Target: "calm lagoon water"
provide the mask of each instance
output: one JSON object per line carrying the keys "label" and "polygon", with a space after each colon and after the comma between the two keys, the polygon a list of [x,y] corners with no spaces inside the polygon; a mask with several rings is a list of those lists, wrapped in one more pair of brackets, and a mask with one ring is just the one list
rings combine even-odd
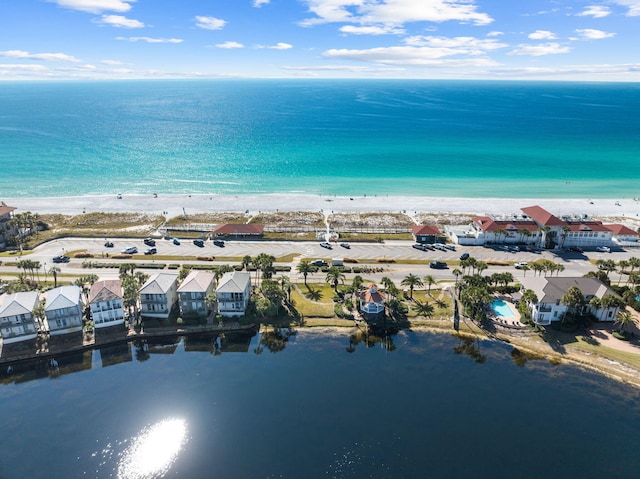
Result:
{"label": "calm lagoon water", "polygon": [[[578,477],[582,478],[633,477],[640,466],[640,391],[576,368],[512,355],[510,346],[493,342],[464,341],[450,335],[405,331],[384,340],[351,338],[347,332],[332,333],[304,330],[287,338],[268,336],[211,337],[168,340],[141,348],[129,344],[59,358],[60,373],[52,376],[43,364],[20,365],[0,385],[0,478],[150,478],[154,477],[195,478],[376,478],[445,477],[504,478]],[[160,473],[149,472],[164,459],[170,459]]]}

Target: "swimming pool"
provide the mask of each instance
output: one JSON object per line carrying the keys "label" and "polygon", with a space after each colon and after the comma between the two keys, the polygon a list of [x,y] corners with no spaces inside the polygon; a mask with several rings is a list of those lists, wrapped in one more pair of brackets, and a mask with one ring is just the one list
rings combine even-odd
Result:
{"label": "swimming pool", "polygon": [[491,306],[497,316],[507,318],[511,318],[515,317],[513,312],[506,302],[500,300],[496,300],[490,304]]}

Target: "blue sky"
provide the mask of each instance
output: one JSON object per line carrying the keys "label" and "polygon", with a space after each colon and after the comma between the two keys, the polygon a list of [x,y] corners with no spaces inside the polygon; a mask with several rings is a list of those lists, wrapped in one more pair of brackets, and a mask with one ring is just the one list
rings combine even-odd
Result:
{"label": "blue sky", "polygon": [[640,81],[640,0],[175,0],[3,0],[0,6],[0,79],[82,79],[250,77],[343,78],[511,79],[617,81]]}

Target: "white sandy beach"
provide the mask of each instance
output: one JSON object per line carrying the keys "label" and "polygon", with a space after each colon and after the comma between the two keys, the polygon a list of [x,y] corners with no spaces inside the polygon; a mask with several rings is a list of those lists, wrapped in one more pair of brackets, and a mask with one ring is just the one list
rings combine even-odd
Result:
{"label": "white sandy beach", "polygon": [[538,204],[557,216],[572,215],[588,215],[592,217],[623,217],[640,221],[640,202],[633,199],[557,199],[453,198],[390,196],[369,196],[349,197],[289,194],[205,195],[167,195],[123,195],[122,200],[115,196],[88,196],[41,198],[1,198],[6,204],[17,208],[16,213],[28,211],[44,214],[75,214],[94,212],[131,212],[155,214],[165,214],[169,217],[208,212],[247,212],[254,214],[261,212],[292,211],[319,211],[339,213],[389,212],[470,214],[502,216],[522,215],[520,208]]}

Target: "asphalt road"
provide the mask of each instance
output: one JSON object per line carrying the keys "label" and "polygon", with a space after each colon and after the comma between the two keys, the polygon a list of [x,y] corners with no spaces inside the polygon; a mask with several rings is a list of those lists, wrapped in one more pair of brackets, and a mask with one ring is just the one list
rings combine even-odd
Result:
{"label": "asphalt road", "polygon": [[[494,260],[514,262],[530,262],[543,257],[563,265],[565,269],[560,276],[581,276],[596,268],[588,259],[612,259],[616,261],[634,256],[640,256],[640,250],[608,253],[588,252],[584,254],[574,253],[555,253],[548,251],[537,253],[523,251],[517,253],[482,247],[457,247],[455,251],[422,251],[412,248],[412,241],[388,241],[384,243],[350,243],[351,248],[347,249],[335,244],[331,250],[321,247],[319,242],[275,241],[226,241],[224,247],[215,246],[211,241],[205,242],[205,247],[198,247],[189,239],[181,240],[181,245],[175,245],[172,241],[162,239],[156,240],[157,255],[143,256],[143,252],[148,248],[141,239],[109,238],[114,244],[113,248],[104,247],[105,238],[64,238],[48,242],[38,247],[26,257],[40,262],[47,271],[54,265],[52,260],[54,256],[80,251],[86,251],[94,255],[93,261],[113,261],[106,257],[107,252],[110,256],[135,245],[140,253],[130,262],[196,263],[195,256],[212,256],[216,258],[213,264],[230,263],[224,258],[241,258],[246,255],[254,257],[261,253],[269,253],[277,258],[289,255],[298,255],[292,264],[291,278],[297,279],[295,267],[301,259],[323,259],[330,263],[331,259],[348,257],[356,259],[360,265],[383,268],[383,272],[362,274],[365,279],[378,281],[383,276],[388,276],[398,283],[409,273],[418,274],[421,278],[430,273],[437,281],[455,279],[451,272],[458,263],[452,263],[449,269],[439,270],[429,268],[427,262],[435,260],[448,262],[457,261],[464,251],[479,260]],[[63,274],[96,274],[106,279],[117,277],[117,270],[82,268],[83,259],[72,258],[69,263],[57,264]],[[490,266],[483,274],[508,271],[518,278],[525,274],[533,276],[533,271],[524,272],[511,266]],[[387,258],[395,260],[423,260],[426,264],[377,264],[377,258]],[[310,281],[324,282],[325,273],[318,273],[308,276]],[[160,256],[180,256],[189,257],[181,261],[161,259]],[[0,266],[0,273],[18,270],[7,266]],[[17,257],[5,257],[4,262],[14,262]],[[618,278],[616,272],[610,276],[615,283]],[[347,275],[348,282],[352,275]]]}

